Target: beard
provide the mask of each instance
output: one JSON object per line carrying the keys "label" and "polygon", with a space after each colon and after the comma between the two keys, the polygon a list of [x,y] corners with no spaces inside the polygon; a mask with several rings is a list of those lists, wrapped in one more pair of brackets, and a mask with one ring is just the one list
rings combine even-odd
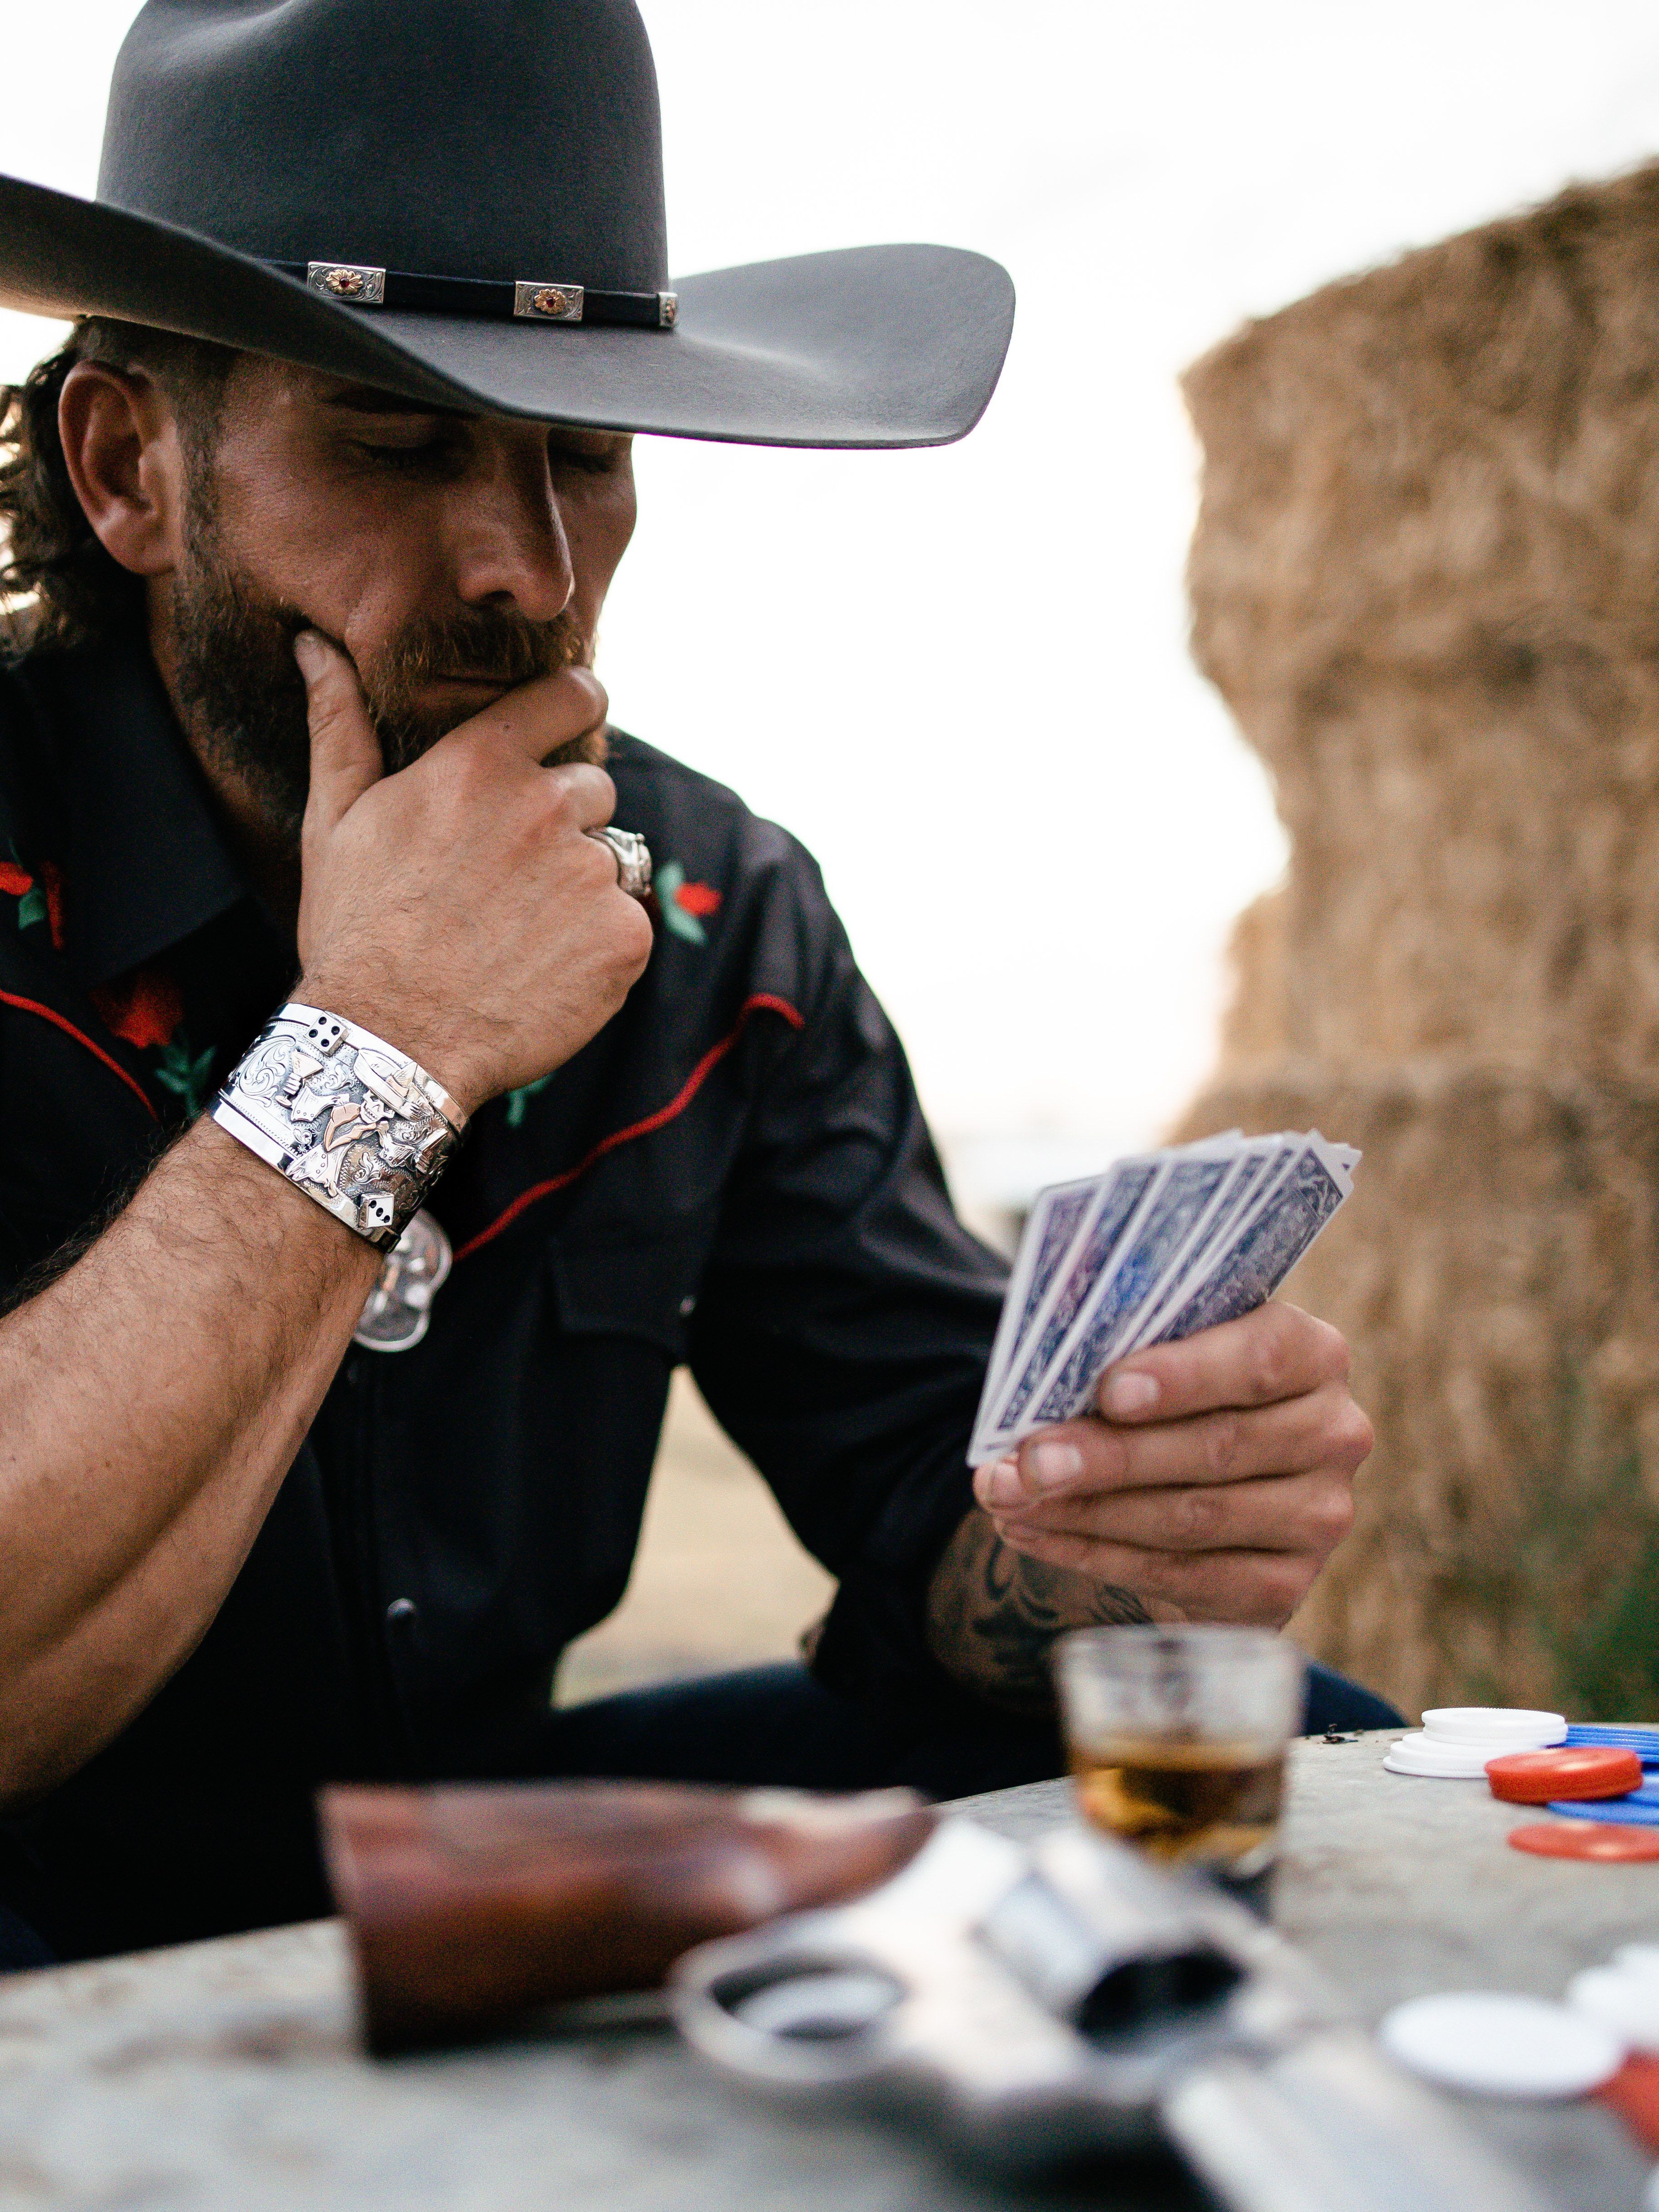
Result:
{"label": "beard", "polygon": [[[308,791],[310,752],[307,696],[292,648],[299,632],[316,626],[298,607],[266,594],[234,560],[224,544],[210,498],[193,499],[185,559],[174,574],[172,600],[177,701],[191,734],[210,767],[239,779],[274,829],[297,845]],[[424,681],[459,674],[512,688],[588,661],[589,641],[567,611],[544,623],[506,610],[463,608],[451,616],[411,617],[374,658],[357,664],[359,679],[387,774],[408,767],[477,709],[447,714],[419,708],[416,697]],[[572,740],[549,755],[547,766],[578,760],[602,763],[607,755],[603,730]]]}

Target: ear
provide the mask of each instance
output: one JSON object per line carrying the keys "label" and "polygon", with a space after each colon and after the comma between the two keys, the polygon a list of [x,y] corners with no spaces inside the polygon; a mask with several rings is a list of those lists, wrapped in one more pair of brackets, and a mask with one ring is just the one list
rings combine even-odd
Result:
{"label": "ear", "polygon": [[181,554],[185,500],[185,468],[177,424],[170,404],[155,384],[142,373],[78,362],[65,377],[58,404],[58,428],[64,460],[75,492],[99,542],[119,565],[139,576],[159,577],[176,567]]}

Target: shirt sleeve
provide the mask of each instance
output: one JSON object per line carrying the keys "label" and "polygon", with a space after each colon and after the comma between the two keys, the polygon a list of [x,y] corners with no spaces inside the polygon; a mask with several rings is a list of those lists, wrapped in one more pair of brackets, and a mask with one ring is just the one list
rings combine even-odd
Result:
{"label": "shirt sleeve", "polygon": [[927,1650],[927,1583],[946,1543],[973,1502],[965,1453],[1001,1302],[1006,1267],[957,1220],[901,1044],[854,958],[805,856],[793,880],[796,911],[785,917],[805,1000],[805,1028],[771,1063],[753,1098],[748,1139],[730,1183],[690,1340],[690,1366],[711,1410],[764,1474],[801,1542],[838,1578],[839,1590],[814,1652],[813,1668],[828,1686],[851,1697],[929,1707],[962,1697]]}

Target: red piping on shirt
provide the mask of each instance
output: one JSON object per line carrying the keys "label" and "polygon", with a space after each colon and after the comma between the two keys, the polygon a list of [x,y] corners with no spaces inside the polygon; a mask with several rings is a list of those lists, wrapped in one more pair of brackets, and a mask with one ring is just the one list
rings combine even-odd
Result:
{"label": "red piping on shirt", "polygon": [[770,994],[757,994],[746,1000],[731,1031],[703,1054],[673,1100],[657,1112],[605,1138],[574,1167],[522,1192],[497,1218],[461,1246],[453,1255],[457,1261],[471,1255],[502,1232],[531,1205],[570,1185],[609,1152],[626,1143],[654,1133],[688,1109],[714,1067],[735,1048],[751,1015],[761,1010],[777,1013],[795,1030],[805,1029],[805,1018],[789,1001]]}
{"label": "red piping on shirt", "polygon": [[153,1121],[160,1119],[154,1106],[135,1079],[91,1038],[53,1009],[27,998],[0,991],[0,1003],[34,1014],[52,1024],[87,1049],[116,1075],[138,1098]]}

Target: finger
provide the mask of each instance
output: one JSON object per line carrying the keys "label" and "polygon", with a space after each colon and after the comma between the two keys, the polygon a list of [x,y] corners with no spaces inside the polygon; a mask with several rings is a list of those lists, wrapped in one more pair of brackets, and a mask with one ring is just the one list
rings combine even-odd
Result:
{"label": "finger", "polygon": [[1261,1475],[1291,1473],[1330,1464],[1355,1473],[1372,1446],[1371,1424],[1341,1383],[1330,1383],[1299,1397],[1249,1409],[1230,1409],[1132,1430],[1092,1419],[1074,1422],[1036,1435],[1023,1443],[1009,1478],[1005,1462],[976,1492],[981,1504],[1003,1510],[1063,1494],[1196,1484],[1224,1485]]}
{"label": "finger", "polygon": [[1259,1406],[1312,1390],[1327,1381],[1345,1381],[1348,1370],[1348,1346],[1337,1329],[1289,1304],[1271,1301],[1246,1316],[1182,1340],[1139,1352],[1108,1371],[1096,1396],[1099,1410],[1115,1423],[1163,1420],[1214,1407]]}
{"label": "finger", "polygon": [[1153,1612],[1166,1605],[1177,1607],[1188,1619],[1281,1627],[1312,1587],[1320,1562],[1303,1553],[1257,1551],[1190,1554],[1149,1551],[1079,1538],[1013,1529],[998,1531],[1009,1550],[1133,1594]]}
{"label": "finger", "polygon": [[592,671],[574,666],[532,681],[507,692],[461,725],[443,743],[464,736],[538,766],[562,747],[603,727],[608,713],[608,695]]}
{"label": "finger", "polygon": [[[575,826],[584,831],[602,827],[610,823],[615,811],[617,793],[613,781],[605,770],[588,764],[571,763],[545,772],[550,788],[562,795],[561,802]],[[613,853],[609,855],[612,867],[617,866]]]}
{"label": "finger", "polygon": [[310,781],[305,822],[306,831],[331,829],[362,793],[382,778],[384,765],[380,746],[364,702],[357,672],[350,659],[340,647],[318,633],[307,629],[295,638],[293,650],[306,686],[310,744]]}
{"label": "finger", "polygon": [[1323,1468],[1297,1474],[1261,1477],[1222,1487],[1206,1485],[1161,1490],[1070,1496],[996,1516],[1011,1528],[1177,1553],[1254,1549],[1306,1552],[1324,1559],[1348,1533],[1354,1516],[1350,1478],[1339,1469]]}

